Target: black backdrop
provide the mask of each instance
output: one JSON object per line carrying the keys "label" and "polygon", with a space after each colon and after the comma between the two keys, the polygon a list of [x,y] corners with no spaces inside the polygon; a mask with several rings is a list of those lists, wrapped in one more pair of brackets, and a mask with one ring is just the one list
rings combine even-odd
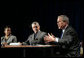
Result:
{"label": "black backdrop", "polygon": [[21,1],[17,2],[18,1],[4,1],[2,4],[2,8],[0,9],[2,9],[1,13],[2,11],[0,22],[1,22],[0,25],[1,25],[0,28],[0,36],[3,36],[4,35],[3,31],[5,30],[3,30],[6,25],[10,25],[12,29],[12,34],[17,36],[18,42],[22,42],[26,40],[29,35],[33,32],[31,28],[31,23],[34,21],[38,21],[41,27],[41,30],[47,32],[52,33],[56,36],[59,36],[60,35],[60,31],[58,31],[57,24],[56,25],[57,16],[62,14],[67,15],[70,19],[70,24],[77,32],[79,36],[79,39],[82,40],[83,38],[83,31],[84,33],[83,28],[83,10],[81,0],[66,1],[64,0],[65,1],[53,0],[37,0],[39,1],[35,0],[28,0],[27,2],[25,1],[26,2]]}

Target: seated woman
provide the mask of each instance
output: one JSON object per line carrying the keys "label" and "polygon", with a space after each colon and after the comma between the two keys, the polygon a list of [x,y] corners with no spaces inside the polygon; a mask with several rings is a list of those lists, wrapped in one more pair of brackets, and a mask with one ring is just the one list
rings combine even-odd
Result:
{"label": "seated woman", "polygon": [[11,28],[8,26],[7,25],[4,29],[5,36],[2,36],[1,39],[1,43],[2,47],[4,45],[9,45],[11,43],[17,42],[17,40],[16,36],[12,35],[11,32]]}

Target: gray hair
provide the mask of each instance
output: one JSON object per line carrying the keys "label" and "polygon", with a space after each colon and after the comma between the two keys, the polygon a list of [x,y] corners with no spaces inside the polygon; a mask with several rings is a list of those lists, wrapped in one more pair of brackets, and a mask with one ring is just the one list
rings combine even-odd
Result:
{"label": "gray hair", "polygon": [[32,27],[34,25],[40,26],[38,22],[36,22],[36,21],[32,23]]}
{"label": "gray hair", "polygon": [[62,17],[63,19],[62,18],[63,21],[68,23],[69,25],[69,18],[65,15],[61,15],[57,17]]}

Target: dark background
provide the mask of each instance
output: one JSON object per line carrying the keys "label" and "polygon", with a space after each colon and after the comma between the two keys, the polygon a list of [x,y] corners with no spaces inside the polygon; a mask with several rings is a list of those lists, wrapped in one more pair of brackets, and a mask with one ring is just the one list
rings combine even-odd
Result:
{"label": "dark background", "polygon": [[56,36],[60,36],[60,32],[62,31],[58,30],[57,25],[57,16],[59,15],[63,15],[61,14],[67,15],[70,19],[70,24],[77,32],[80,40],[84,39],[83,38],[83,32],[84,34],[83,27],[83,9],[82,5],[81,0],[75,0],[71,1],[71,0],[70,1],[66,0],[68,1],[62,0],[64,1],[54,0],[37,0],[39,1],[35,0],[29,0],[24,2],[22,1],[4,1],[1,5],[2,9],[1,7],[2,11],[0,12],[2,12],[0,22],[1,22],[0,25],[1,25],[0,28],[0,36],[3,36],[4,35],[3,30],[4,32],[4,27],[7,25],[11,26],[12,30],[12,34],[16,36],[17,36],[18,42],[22,42],[26,40],[30,34],[32,34],[31,23],[34,21],[38,21],[41,27],[41,30],[49,33],[53,33]]}

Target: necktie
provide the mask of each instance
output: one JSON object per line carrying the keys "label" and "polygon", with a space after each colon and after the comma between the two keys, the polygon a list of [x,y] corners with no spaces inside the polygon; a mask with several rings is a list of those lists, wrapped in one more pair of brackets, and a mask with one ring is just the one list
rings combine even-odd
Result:
{"label": "necktie", "polygon": [[61,34],[61,40],[63,36],[63,30]]}
{"label": "necktie", "polygon": [[34,36],[34,40],[36,40],[36,38],[37,34],[35,32]]}

